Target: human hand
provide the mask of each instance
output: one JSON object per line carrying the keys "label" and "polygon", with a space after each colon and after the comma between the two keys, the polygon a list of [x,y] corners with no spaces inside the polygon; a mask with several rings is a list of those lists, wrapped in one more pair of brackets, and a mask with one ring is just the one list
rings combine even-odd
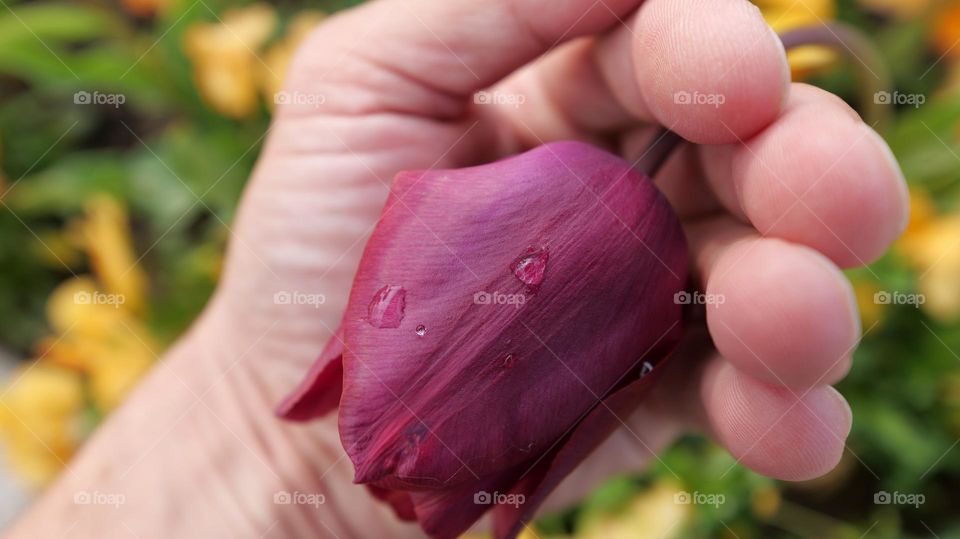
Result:
{"label": "human hand", "polygon": [[[846,373],[860,330],[853,295],[839,268],[861,265],[879,256],[906,225],[906,191],[899,170],[884,142],[839,99],[813,87],[790,83],[783,48],[752,5],[744,0],[608,0],[604,2],[525,0],[470,1],[380,0],[332,17],[304,44],[288,75],[287,92],[324,96],[323,105],[299,104],[280,106],[235,225],[222,284],[204,316],[170,359],[92,443],[76,466],[89,468],[109,439],[127,438],[149,407],[167,403],[139,445],[150,449],[149,463],[176,460],[178,434],[197,436],[196,448],[229,463],[232,482],[214,474],[211,480],[243,490],[205,503],[255,531],[294,536],[310,533],[343,537],[418,534],[415,528],[398,522],[360,486],[350,485],[352,470],[339,445],[335,420],[292,426],[272,417],[271,410],[299,381],[339,323],[366,238],[377,222],[393,175],[402,170],[458,167],[490,161],[552,140],[584,139],[633,160],[656,125],[665,125],[693,143],[668,162],[655,181],[682,217],[691,248],[692,272],[702,291],[714,301],[669,365],[664,379],[633,416],[561,486],[553,503],[570,502],[607,474],[640,468],[682,428],[707,431],[743,464],[771,477],[801,481],[827,472],[839,460],[851,422],[849,407],[831,386]],[[270,495],[279,490],[320,491],[328,497],[322,508],[270,505]],[[140,531],[165,525],[157,509],[143,509],[128,525]],[[179,412],[197,397],[206,406],[186,423],[209,438],[182,431]],[[277,293],[323,294],[325,302],[276,302]],[[721,105],[678,103],[678,92],[724,99]],[[475,104],[473,94],[483,89],[507,99]],[[182,530],[221,529],[195,521]],[[203,506],[180,496],[191,513]],[[170,478],[150,477],[141,481],[162,484]],[[199,461],[196,468],[223,464]]]}

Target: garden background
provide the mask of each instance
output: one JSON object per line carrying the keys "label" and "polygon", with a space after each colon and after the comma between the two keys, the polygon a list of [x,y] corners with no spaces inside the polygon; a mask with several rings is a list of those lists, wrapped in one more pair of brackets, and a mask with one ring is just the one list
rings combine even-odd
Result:
{"label": "garden background", "polygon": [[[237,201],[257,156],[291,54],[304,35],[347,2],[285,0],[274,4],[195,0],[84,0],[72,2],[0,0],[0,377],[0,526],[7,523],[62,470],[76,450],[198,313],[215,286]],[[862,310],[864,337],[849,376],[839,387],[851,402],[856,421],[840,466],[824,478],[800,484],[781,483],[752,474],[711,443],[693,435],[678,442],[649,471],[613,480],[571,511],[542,518],[536,532],[539,537],[721,538],[960,538],[960,338],[960,2],[921,0],[765,0],[756,2],[777,31],[838,19],[858,27],[873,39],[892,77],[864,102],[857,61],[823,48],[805,47],[789,54],[795,77],[837,92],[876,124],[898,158],[911,187],[911,223],[890,254],[868,268],[849,272]]]}

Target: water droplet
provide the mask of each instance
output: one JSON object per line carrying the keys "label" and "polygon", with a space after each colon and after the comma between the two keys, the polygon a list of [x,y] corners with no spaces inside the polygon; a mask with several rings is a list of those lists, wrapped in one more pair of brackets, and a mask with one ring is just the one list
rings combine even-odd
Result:
{"label": "water droplet", "polygon": [[402,286],[396,285],[386,285],[380,289],[375,293],[368,306],[368,315],[367,320],[370,325],[377,328],[397,328],[403,319],[405,308],[405,297],[406,293]]}
{"label": "water droplet", "polygon": [[645,376],[650,373],[653,369],[653,365],[649,362],[644,361],[641,367],[640,374],[641,378]]}
{"label": "water droplet", "polygon": [[546,248],[535,248],[531,247],[511,265],[511,269],[516,277],[522,282],[530,287],[536,287],[540,285],[544,279],[545,272],[548,259],[548,253]]}
{"label": "water droplet", "polygon": [[426,439],[428,434],[426,425],[421,423],[410,428],[407,433],[408,441],[409,441],[415,444],[418,444],[422,442]]}
{"label": "water droplet", "polygon": [[417,326],[415,331],[418,336],[422,337],[424,336],[426,332],[426,327],[422,324]]}
{"label": "water droplet", "polygon": [[503,362],[503,367],[508,369],[512,367],[515,363],[515,358],[513,354],[507,354],[504,359]]}

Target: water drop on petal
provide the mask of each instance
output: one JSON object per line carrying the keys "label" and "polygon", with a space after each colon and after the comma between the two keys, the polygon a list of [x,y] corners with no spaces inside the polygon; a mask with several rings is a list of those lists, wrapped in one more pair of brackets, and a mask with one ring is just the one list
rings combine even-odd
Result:
{"label": "water drop on petal", "polygon": [[426,327],[422,324],[417,326],[415,331],[418,336],[422,337],[424,336],[426,332]]}
{"label": "water drop on petal", "polygon": [[525,284],[531,287],[537,287],[542,283],[544,276],[548,259],[548,251],[544,248],[535,248],[531,247],[511,265],[511,269],[516,277]]}
{"label": "water drop on petal", "polygon": [[508,354],[504,359],[503,363],[503,367],[508,369],[512,367],[515,363],[515,359],[513,354]]}
{"label": "water drop on petal", "polygon": [[653,369],[653,366],[650,362],[644,361],[641,367],[640,374],[641,378],[645,376],[650,373]]}
{"label": "water drop on petal", "polygon": [[386,285],[380,289],[375,293],[368,306],[368,315],[367,320],[370,325],[377,328],[398,328],[403,319],[405,307],[405,297],[406,293],[402,286],[396,285]]}

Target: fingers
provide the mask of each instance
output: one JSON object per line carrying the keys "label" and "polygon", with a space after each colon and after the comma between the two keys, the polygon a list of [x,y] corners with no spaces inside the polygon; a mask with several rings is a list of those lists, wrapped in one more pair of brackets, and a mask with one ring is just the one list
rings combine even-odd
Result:
{"label": "fingers", "polygon": [[752,4],[743,0],[727,0],[709,3],[695,0],[648,0],[632,18],[595,39],[577,41],[554,51],[498,86],[502,92],[525,97],[522,107],[505,103],[498,107],[500,113],[515,124],[523,146],[564,138],[591,139],[599,134],[649,121],[664,124],[693,142],[732,142],[752,135],[775,119],[787,92],[789,76],[783,47]]}
{"label": "fingers", "polygon": [[[829,386],[801,390],[765,383],[745,374],[723,358],[708,350],[709,346],[699,328],[693,327],[692,333],[667,365],[662,377],[635,413],[623,418],[624,426],[602,444],[561,486],[549,499],[550,508],[560,508],[573,502],[611,475],[638,470],[658,460],[657,454],[685,430],[698,429],[708,432],[742,464],[760,473],[784,480],[803,480],[819,476],[831,470],[840,459],[851,424],[850,410],[843,398]],[[660,465],[670,467],[661,460]]]}
{"label": "fingers", "polygon": [[[622,36],[631,37],[627,28],[620,26],[611,32],[620,46],[615,50],[608,49],[608,39],[583,38],[563,45],[527,67],[520,70],[492,89],[496,95],[512,96],[523,101],[515,105],[509,102],[493,103],[476,107],[479,114],[491,114],[497,121],[512,127],[508,133],[515,139],[514,145],[527,149],[551,141],[574,139],[605,145],[604,137],[637,124],[642,119],[651,119],[642,110],[643,106],[633,107],[638,101],[613,93],[618,89],[633,88],[636,95],[629,58],[629,40],[618,39]],[[601,61],[608,58],[619,63],[615,66],[601,65]]]}
{"label": "fingers", "polygon": [[702,148],[703,169],[715,193],[730,211],[747,219],[764,235],[778,237],[817,249],[843,268],[864,265],[879,257],[904,229],[907,217],[907,191],[902,175],[885,142],[837,97],[814,87],[797,84],[792,91],[783,114],[761,133],[741,144]]}
{"label": "fingers", "polygon": [[765,382],[795,388],[811,387],[835,383],[848,372],[852,351],[860,335],[859,320],[851,287],[839,269],[814,250],[776,239],[759,237],[756,232],[727,218],[717,218],[687,226],[687,232],[698,278],[702,281],[705,291],[707,326],[719,353],[745,373]]}
{"label": "fingers", "polygon": [[794,481],[807,480],[820,476],[834,468],[841,458],[852,421],[851,411],[842,396],[830,386],[823,386],[800,392],[756,380],[719,358],[714,358],[706,368],[701,388],[701,395],[709,428],[718,441],[742,464],[760,473],[775,478]]}
{"label": "fingers", "polygon": [[602,2],[575,0],[552,2],[545,0],[494,0],[490,2],[476,2],[472,0],[380,0],[350,11],[329,21],[305,45],[295,76],[350,85],[355,92],[351,100],[356,112],[375,108],[448,116],[460,114],[467,95],[494,83],[562,41],[605,30],[616,24],[640,4],[642,0],[606,0]]}
{"label": "fingers", "polygon": [[775,119],[788,92],[789,72],[784,51],[779,39],[765,23],[758,8],[746,0],[649,0],[638,11],[633,56],[641,95],[653,115],[663,125],[667,126],[688,140],[699,143],[724,143],[751,136]]}

